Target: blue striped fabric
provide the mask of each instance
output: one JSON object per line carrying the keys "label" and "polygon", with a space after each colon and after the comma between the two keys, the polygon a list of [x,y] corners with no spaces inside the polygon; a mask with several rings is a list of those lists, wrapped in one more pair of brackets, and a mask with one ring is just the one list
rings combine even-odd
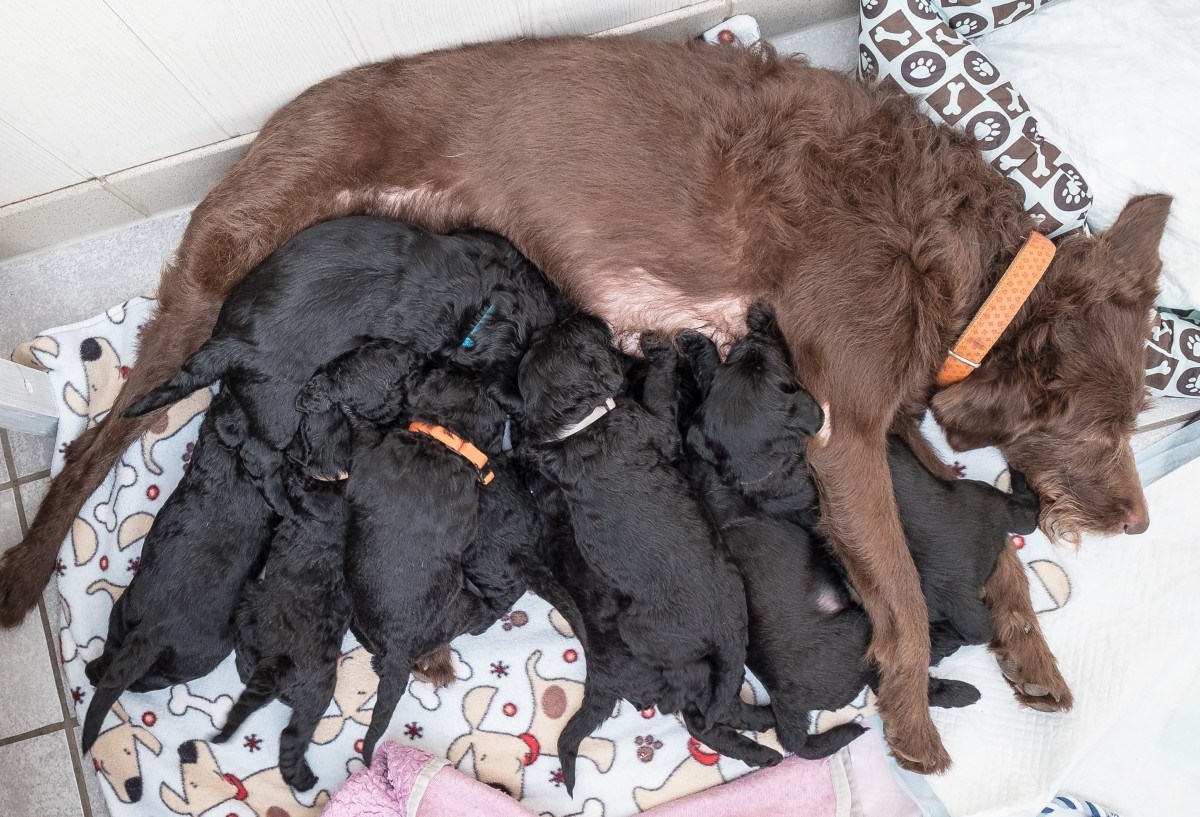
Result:
{"label": "blue striped fabric", "polygon": [[1090,801],[1059,795],[1050,804],[1041,810],[1040,815],[1066,814],[1070,812],[1080,812],[1088,817],[1120,817],[1116,813],[1107,810]]}

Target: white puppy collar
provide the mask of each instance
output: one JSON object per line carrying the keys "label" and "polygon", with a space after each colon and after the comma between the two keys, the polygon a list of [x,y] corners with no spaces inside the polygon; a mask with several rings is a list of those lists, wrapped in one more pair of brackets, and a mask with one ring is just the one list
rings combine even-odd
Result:
{"label": "white puppy collar", "polygon": [[608,396],[603,404],[597,406],[582,420],[560,431],[553,439],[558,442],[573,435],[594,423],[603,416],[613,410],[616,406],[614,398]]}

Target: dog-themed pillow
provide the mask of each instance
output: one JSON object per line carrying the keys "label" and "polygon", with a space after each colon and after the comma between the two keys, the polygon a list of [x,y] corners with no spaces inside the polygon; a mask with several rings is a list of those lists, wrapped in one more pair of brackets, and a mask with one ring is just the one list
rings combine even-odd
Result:
{"label": "dog-themed pillow", "polygon": [[860,0],[859,75],[865,82],[895,85],[918,99],[930,117],[975,135],[985,158],[1023,190],[1026,210],[1039,222],[1041,231],[1053,238],[1083,227],[1093,198],[1080,171],[1058,147],[1045,138],[1027,100],[1012,83],[1006,81],[999,68],[966,39],[1014,21],[1044,5],[1050,0],[1023,0],[1006,3],[987,0]]}

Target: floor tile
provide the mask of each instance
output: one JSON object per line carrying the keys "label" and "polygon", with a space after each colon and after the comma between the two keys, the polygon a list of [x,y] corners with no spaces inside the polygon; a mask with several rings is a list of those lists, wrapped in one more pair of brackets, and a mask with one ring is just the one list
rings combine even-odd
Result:
{"label": "floor tile", "polygon": [[40,436],[25,434],[9,430],[8,435],[13,457],[13,464],[16,470],[16,477],[23,477],[49,469],[54,447],[55,437],[51,435]]}
{"label": "floor tile", "polygon": [[139,295],[147,294],[156,287],[161,269],[176,247],[187,221],[187,214],[175,214],[146,221],[120,231],[89,238],[31,256],[0,262],[0,303],[5,309],[4,320],[0,322],[0,355],[7,358],[15,346],[34,337],[41,331],[96,316],[111,307]]}
{"label": "floor tile", "polygon": [[21,540],[22,536],[17,509],[15,488],[9,487],[0,492],[0,552],[4,551]]}
{"label": "floor tile", "polygon": [[[105,798],[105,788],[100,782],[94,767],[89,758],[84,757],[81,767],[92,817],[110,817]],[[77,726],[74,731],[77,748],[79,746],[80,730]]]}
{"label": "floor tile", "polygon": [[50,481],[48,476],[43,478],[21,484],[18,489],[27,524],[32,520],[48,489]]}
{"label": "floor tile", "polygon": [[67,741],[68,733],[62,730],[54,733],[37,737],[0,747],[0,789],[3,793],[3,813],[23,817],[83,817],[83,810]]}
{"label": "floor tile", "polygon": [[[21,734],[61,720],[62,712],[54,679],[55,668],[48,648],[40,616],[36,611],[27,616],[24,622],[16,629],[0,629],[0,697],[0,738]],[[4,550],[20,539],[15,497],[12,488],[0,492],[0,550]]]}
{"label": "floor tile", "polygon": [[[6,458],[3,455],[3,448],[1,443],[0,445],[0,484],[3,484],[9,481],[10,477],[9,471]],[[0,437],[7,437],[7,431],[0,429]]]}

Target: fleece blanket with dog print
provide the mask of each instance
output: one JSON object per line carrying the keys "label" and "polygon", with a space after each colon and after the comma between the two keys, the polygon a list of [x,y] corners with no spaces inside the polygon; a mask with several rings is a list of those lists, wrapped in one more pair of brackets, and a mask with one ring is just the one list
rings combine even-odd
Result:
{"label": "fleece blanket with dog print", "polygon": [[[741,777],[751,769],[692,740],[675,717],[624,705],[582,746],[575,799],[567,798],[556,753],[557,735],[582,698],[586,656],[564,619],[535,595],[526,595],[484,635],[462,637],[452,644],[457,682],[441,690],[413,680],[384,737],[443,758],[460,770],[513,796],[535,813],[557,816],[624,817]],[[160,814],[274,817],[317,815],[348,776],[362,768],[360,749],[377,683],[367,652],[348,637],[340,656],[336,693],[307,756],[320,782],[311,792],[294,792],[283,781],[275,764],[279,734],[289,710],[278,702],[253,715],[228,744],[211,742],[241,689],[231,657],[207,677],[156,692],[124,695],[108,717],[92,756],[113,817]],[[86,502],[62,548],[55,571],[61,598],[59,639],[69,690],[81,717],[93,693],[83,668],[102,649],[112,604],[136,573],[142,541],[158,510],[182,476],[211,393],[204,389],[170,408],[165,417],[127,451],[101,488]],[[61,416],[53,470],[60,470],[68,443],[105,415],[133,361],[139,326],[149,318],[154,301],[139,297],[91,320],[46,332],[18,349],[13,359],[48,370],[58,396]],[[1049,729],[1055,716],[1016,710],[992,659],[983,648],[967,648],[942,664],[985,691],[981,705],[937,716],[961,770],[978,757],[968,746],[997,746],[994,729],[1014,719]],[[835,814],[911,816],[917,808],[896,785],[875,728],[819,767],[837,792]],[[1091,565],[1103,552],[1085,548],[1097,557],[1068,561],[1039,534],[1012,540],[1026,562],[1037,608],[1051,620],[1045,624],[1057,653],[1066,655],[1078,700],[1086,700],[1087,680],[1073,658],[1089,651],[1052,622],[1081,595],[1070,564]],[[1008,473],[994,450],[958,455],[960,473],[1005,487]],[[818,731],[852,719],[875,723],[873,697],[866,692],[852,706],[817,715]],[[1023,795],[1039,807],[1058,791],[1050,777],[1034,775]],[[1000,753],[988,753],[971,779],[997,779]],[[938,784],[938,794],[956,792],[963,777],[953,772]],[[826,815],[826,807],[799,799],[796,814]],[[752,677],[742,692],[749,700],[767,700]],[[1085,618],[1113,601],[1092,595]],[[986,797],[990,787],[974,783],[962,789]],[[1061,766],[1046,757],[1047,770]],[[774,745],[774,735],[756,736]]]}
{"label": "fleece blanket with dog print", "polygon": [[[624,817],[741,777],[751,769],[692,740],[676,717],[623,705],[581,748],[575,799],[567,797],[556,752],[557,734],[582,701],[585,655],[565,620],[537,596],[527,595],[485,635],[456,639],[452,648],[458,681],[443,690],[413,679],[384,738],[443,757],[460,770],[511,795],[537,814]],[[92,755],[112,817],[160,814],[277,817],[319,814],[342,781],[362,767],[360,752],[377,684],[368,653],[348,636],[340,656],[336,694],[306,756],[320,781],[310,792],[293,792],[277,770],[278,737],[289,710],[278,702],[253,715],[227,744],[211,742],[242,688],[230,657],[207,677],[156,692],[124,695],[108,716]],[[136,573],[142,542],[157,512],[183,475],[211,392],[202,389],[169,409],[165,417],[127,451],[101,488],[86,502],[62,548],[55,570],[60,597],[59,640],[69,691],[81,718],[93,694],[83,667],[102,650],[112,605]],[[17,349],[14,360],[48,370],[58,397],[61,416],[53,470],[59,471],[69,442],[105,416],[133,362],[140,325],[149,318],[155,302],[139,297],[91,320],[48,331]],[[817,764],[816,775],[835,785],[840,815],[856,800],[896,802],[889,789],[897,790],[876,735],[855,744],[856,768],[875,771],[853,787],[843,767],[851,762],[851,752]],[[820,714],[820,729],[872,714],[869,697],[841,712]],[[834,817],[817,792],[812,802],[796,799],[797,814]],[[760,687],[747,683],[746,698],[765,700]],[[770,733],[758,737],[778,747]]]}

